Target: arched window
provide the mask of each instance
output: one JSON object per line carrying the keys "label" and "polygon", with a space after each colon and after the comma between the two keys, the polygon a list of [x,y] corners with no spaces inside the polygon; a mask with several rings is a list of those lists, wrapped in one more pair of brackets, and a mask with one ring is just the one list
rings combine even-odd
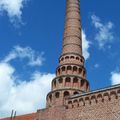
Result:
{"label": "arched window", "polygon": [[69,58],[73,59],[76,57],[72,56]]}
{"label": "arched window", "polygon": [[91,99],[91,104],[96,104],[96,96],[92,96]]}
{"label": "arched window", "polygon": [[77,72],[77,67],[75,65],[73,68],[74,73],[75,72]]}
{"label": "arched window", "polygon": [[104,102],[108,102],[110,97],[109,98],[109,94],[108,93],[104,93],[103,97],[104,95]]}
{"label": "arched window", "polygon": [[69,77],[68,76],[65,80],[66,83],[70,83],[71,82],[71,78]]}
{"label": "arched window", "polygon": [[116,91],[111,91],[110,94],[111,100],[113,100],[117,98],[117,96]]}
{"label": "arched window", "polygon": [[60,67],[58,70],[58,75],[60,75]]}
{"label": "arched window", "polygon": [[65,86],[70,87],[71,83],[71,78],[69,77],[68,76],[65,80]]}
{"label": "arched window", "polygon": [[86,105],[85,104],[83,99],[82,97],[79,101],[79,105],[82,106]]}
{"label": "arched window", "polygon": [[83,69],[79,68],[79,74],[81,74],[82,70]]}
{"label": "arched window", "polygon": [[99,94],[97,97],[97,99],[98,103],[103,101],[102,94]]}
{"label": "arched window", "polygon": [[72,68],[73,67],[69,66],[68,65],[67,70],[71,70]]}
{"label": "arched window", "polygon": [[76,60],[79,60],[79,57],[76,57]]}
{"label": "arched window", "polygon": [[68,108],[73,108],[72,101],[68,101]]}
{"label": "arched window", "polygon": [[64,92],[64,97],[67,97],[71,94],[67,91]]}
{"label": "arched window", "polygon": [[52,95],[50,95],[49,97],[50,103],[52,100]]}
{"label": "arched window", "polygon": [[120,97],[120,90],[117,91],[117,96]]}
{"label": "arched window", "polygon": [[85,71],[83,71],[83,75],[85,78]]}
{"label": "arched window", "polygon": [[56,87],[56,79],[54,82],[54,87]]}
{"label": "arched window", "polygon": [[65,59],[63,58],[60,60],[63,61]]}
{"label": "arched window", "polygon": [[65,71],[65,67],[62,67],[62,71]]}
{"label": "arched window", "polygon": [[81,80],[81,88],[84,84],[84,80]]}
{"label": "arched window", "polygon": [[73,103],[74,107],[78,107],[79,105],[78,104],[78,100],[74,100]]}
{"label": "arched window", "polygon": [[59,92],[56,92],[55,95],[56,98],[59,98],[60,94]]}
{"label": "arched window", "polygon": [[63,79],[61,78],[57,81],[59,81],[59,83],[63,83]]}
{"label": "arched window", "polygon": [[120,90],[119,90],[116,92],[120,94]]}
{"label": "arched window", "polygon": [[66,56],[65,59],[69,59],[69,56]]}
{"label": "arched window", "polygon": [[80,93],[79,92],[76,91],[72,94],[76,95]]}
{"label": "arched window", "polygon": [[78,83],[78,78],[76,76],[73,80],[73,83]]}
{"label": "arched window", "polygon": [[85,100],[85,104],[89,105],[90,103],[89,97],[86,97]]}
{"label": "arched window", "polygon": [[81,61],[82,62],[83,62],[82,58]]}
{"label": "arched window", "polygon": [[86,86],[86,90],[90,89],[89,88],[89,83],[87,81]]}

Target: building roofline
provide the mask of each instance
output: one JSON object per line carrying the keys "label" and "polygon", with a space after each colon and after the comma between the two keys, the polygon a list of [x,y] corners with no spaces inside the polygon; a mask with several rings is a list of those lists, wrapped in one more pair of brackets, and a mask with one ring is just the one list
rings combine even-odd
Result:
{"label": "building roofline", "polygon": [[116,88],[120,88],[120,84],[116,84],[118,85],[114,85],[103,88],[98,89],[85,93],[74,95],[69,97],[68,99],[76,98],[77,97],[81,97],[92,94],[105,91],[108,90],[115,89]]}

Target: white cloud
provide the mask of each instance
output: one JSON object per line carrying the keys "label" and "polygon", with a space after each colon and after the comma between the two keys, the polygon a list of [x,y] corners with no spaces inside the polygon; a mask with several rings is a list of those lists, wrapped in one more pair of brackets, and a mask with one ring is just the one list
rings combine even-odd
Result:
{"label": "white cloud", "polygon": [[120,72],[112,72],[111,74],[111,78],[110,78],[112,86],[113,85],[120,84]]}
{"label": "white cloud", "polygon": [[9,52],[9,54],[1,61],[7,63],[17,58],[21,59],[26,58],[28,59],[28,65],[33,66],[38,66],[42,65],[42,63],[44,59],[43,60],[42,55],[43,53],[40,54],[36,52],[32,49],[30,47],[26,47],[16,46],[13,48],[14,49]]}
{"label": "white cloud", "polygon": [[96,40],[98,41],[100,49],[101,48],[103,48],[105,44],[110,42],[114,39],[113,30],[112,30],[114,25],[113,25],[112,21],[111,23],[110,21],[105,24],[102,23],[100,19],[100,18],[95,15],[93,15],[91,16],[92,22],[94,26],[98,31],[98,32],[95,37]]}
{"label": "white cloud", "polygon": [[90,57],[90,55],[89,51],[88,51],[90,46],[90,42],[88,41],[86,36],[85,31],[82,30],[82,42],[83,52],[83,56],[84,56],[86,60]]}
{"label": "white cloud", "polygon": [[6,12],[8,16],[9,17],[11,22],[13,23],[17,23],[15,22],[20,23],[22,22],[22,10],[24,6],[24,4],[29,0],[0,0],[0,13]]}
{"label": "white cloud", "polygon": [[[52,80],[55,76],[55,74],[47,73],[42,73],[38,71],[36,71],[32,73],[30,78],[21,80],[19,79],[20,77],[15,74],[17,70],[13,65],[12,67],[11,61],[18,59],[16,58],[22,59],[23,63],[25,58],[27,58],[28,62],[28,65],[32,65],[33,67],[36,65],[42,65],[43,60],[44,58],[35,51],[29,47],[24,47],[24,48],[20,46],[15,46],[9,53],[7,56],[0,61],[0,97],[0,117],[3,117],[10,116],[12,109],[16,110],[17,111],[17,115],[20,114],[22,114],[34,112],[38,109],[45,107],[46,101],[46,96],[49,91],[50,91],[51,87],[51,82]],[[86,39],[86,35],[84,31],[82,32],[83,40],[83,53],[85,57],[85,59],[88,59],[90,54],[89,54],[88,50],[90,42]],[[15,82],[18,81],[17,83]]]}
{"label": "white cloud", "polygon": [[[17,111],[17,115],[19,114],[23,114],[33,112],[34,110],[34,112],[38,109],[45,107],[46,97],[47,93],[50,91],[51,85],[50,85],[52,80],[55,75],[50,73],[42,73],[38,71],[35,71],[32,73],[30,78],[22,80],[19,80],[19,76],[17,76],[14,74],[17,70],[15,67],[10,64],[10,61],[19,57],[23,60],[26,56],[26,54],[29,51],[33,51],[30,47],[26,47],[26,48],[16,47],[21,49],[17,50],[19,49],[14,49],[4,60],[0,61],[0,101],[0,117],[3,117],[10,116],[12,109],[16,110]],[[29,57],[28,56],[30,55],[27,55],[27,56],[29,59],[28,64],[31,61]],[[16,84],[16,81],[18,81],[20,82]],[[24,52],[22,51],[20,50],[24,50]],[[42,57],[41,59],[43,59]]]}

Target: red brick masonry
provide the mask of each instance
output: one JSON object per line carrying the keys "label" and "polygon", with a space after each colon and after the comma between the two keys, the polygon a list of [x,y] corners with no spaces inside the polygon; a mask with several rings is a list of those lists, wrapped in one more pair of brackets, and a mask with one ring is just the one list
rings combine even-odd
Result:
{"label": "red brick masonry", "polygon": [[[63,40],[62,52],[60,57],[59,60],[59,64],[56,70],[56,76],[52,81],[52,88],[50,92],[48,94],[46,98],[46,108],[44,109],[39,110],[35,113],[25,115],[18,116],[13,120],[120,120],[120,85],[118,85],[98,90],[90,92],[90,89],[89,82],[86,78],[86,70],[84,66],[84,62],[85,62],[84,58],[82,54],[82,44],[81,27],[80,6],[80,1],[78,0],[66,0],[66,11],[65,24]],[[6,118],[4,119],[0,119],[1,120],[12,120],[14,119]]]}

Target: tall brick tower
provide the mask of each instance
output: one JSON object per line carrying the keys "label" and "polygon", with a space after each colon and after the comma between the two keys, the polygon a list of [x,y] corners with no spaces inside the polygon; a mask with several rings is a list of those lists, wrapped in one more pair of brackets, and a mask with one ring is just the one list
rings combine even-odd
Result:
{"label": "tall brick tower", "polygon": [[86,79],[86,70],[84,66],[84,58],[82,54],[82,42],[81,27],[80,8],[80,1],[78,0],[66,0],[66,11],[65,24],[63,40],[62,53],[59,59],[59,65],[56,70],[56,76],[52,81],[52,91],[48,93],[47,98],[47,107],[54,106],[64,105],[64,99],[69,96],[82,93],[84,92],[88,92],[89,90],[89,83]]}
{"label": "tall brick tower", "polygon": [[79,3],[80,5],[80,0],[65,0],[67,1],[66,12],[65,25],[63,41],[62,51],[61,55],[59,59],[59,65],[56,70],[56,76],[52,81],[52,88],[51,92],[48,93],[47,98],[47,107],[43,109],[38,109],[37,112],[29,114],[17,116],[12,116],[8,118],[0,119],[1,120],[120,120],[120,84],[105,88],[97,90],[91,91],[89,91],[89,83],[86,79],[86,71],[84,67],[84,58],[82,54],[82,44],[81,27],[80,8]]}

